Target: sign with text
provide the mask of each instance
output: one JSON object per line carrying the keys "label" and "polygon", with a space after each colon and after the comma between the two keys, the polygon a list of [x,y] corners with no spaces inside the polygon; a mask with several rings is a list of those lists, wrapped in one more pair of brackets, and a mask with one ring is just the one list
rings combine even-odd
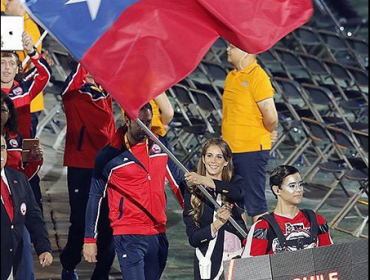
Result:
{"label": "sign with text", "polygon": [[368,279],[368,240],[360,240],[352,243],[338,244],[330,246],[304,250],[295,252],[241,259],[234,260],[224,263],[225,269],[225,279],[228,280],[320,280],[357,280]]}

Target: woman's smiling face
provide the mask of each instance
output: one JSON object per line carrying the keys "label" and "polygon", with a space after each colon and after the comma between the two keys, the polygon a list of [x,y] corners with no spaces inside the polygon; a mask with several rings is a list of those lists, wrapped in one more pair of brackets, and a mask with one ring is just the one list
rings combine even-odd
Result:
{"label": "woman's smiling face", "polygon": [[228,163],[225,159],[221,150],[218,146],[214,145],[208,148],[205,155],[204,155],[202,160],[205,165],[207,176],[217,179],[221,180],[222,176],[223,169]]}

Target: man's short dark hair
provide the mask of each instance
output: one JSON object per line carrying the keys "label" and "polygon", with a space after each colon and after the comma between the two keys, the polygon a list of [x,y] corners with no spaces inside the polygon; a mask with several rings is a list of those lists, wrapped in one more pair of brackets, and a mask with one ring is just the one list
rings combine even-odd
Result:
{"label": "man's short dark hair", "polygon": [[[142,107],[141,106],[140,111],[147,110],[149,110],[153,115],[153,111],[152,106],[149,102],[147,103]],[[127,116],[131,121],[131,119],[125,112],[125,116]]]}
{"label": "man's short dark hair", "polygon": [[278,167],[273,170],[270,176],[270,180],[269,182],[272,192],[276,198],[278,198],[277,197],[273,190],[273,186],[278,186],[279,188],[280,189],[283,182],[285,178],[289,176],[294,174],[299,173],[299,170],[296,168],[292,166],[287,165],[283,165]]}

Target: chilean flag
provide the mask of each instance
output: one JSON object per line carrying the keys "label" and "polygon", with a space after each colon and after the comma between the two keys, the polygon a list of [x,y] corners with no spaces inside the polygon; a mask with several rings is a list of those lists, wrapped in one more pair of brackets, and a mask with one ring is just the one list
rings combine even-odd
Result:
{"label": "chilean flag", "polygon": [[312,0],[21,0],[31,16],[54,36],[92,75],[115,99],[131,117],[137,118],[139,109],[146,103],[187,76],[195,69],[214,42],[221,36],[236,46],[250,53],[260,53],[270,48],[286,35],[307,22],[313,14]]}

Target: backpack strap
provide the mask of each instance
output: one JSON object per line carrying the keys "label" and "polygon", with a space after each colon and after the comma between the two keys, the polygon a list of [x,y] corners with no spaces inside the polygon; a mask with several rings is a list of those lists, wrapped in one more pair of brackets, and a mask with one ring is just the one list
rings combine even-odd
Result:
{"label": "backpack strap", "polygon": [[270,226],[273,231],[277,237],[280,243],[280,244],[284,249],[285,250],[287,245],[287,241],[284,234],[279,225],[274,217],[272,213],[271,214],[267,214],[263,216],[262,216],[258,219],[262,219],[266,221]]}
{"label": "backpack strap", "polygon": [[[274,217],[273,213],[267,214],[259,218],[265,220],[269,224],[271,229],[274,234],[278,239],[281,246],[285,251],[289,247],[295,247],[299,250],[304,249],[304,246],[309,244],[316,243],[318,239],[319,229],[316,213],[312,210],[308,209],[302,209],[301,211],[310,223],[310,228],[311,236],[306,238],[302,238],[291,240],[286,240],[285,236],[282,230]],[[268,251],[272,250],[271,249],[271,239],[269,236],[269,242]]]}
{"label": "backpack strap", "polygon": [[317,217],[316,213],[312,210],[308,209],[301,209],[302,213],[303,213],[310,223],[310,228],[312,243],[317,243],[319,233],[319,229]]}

